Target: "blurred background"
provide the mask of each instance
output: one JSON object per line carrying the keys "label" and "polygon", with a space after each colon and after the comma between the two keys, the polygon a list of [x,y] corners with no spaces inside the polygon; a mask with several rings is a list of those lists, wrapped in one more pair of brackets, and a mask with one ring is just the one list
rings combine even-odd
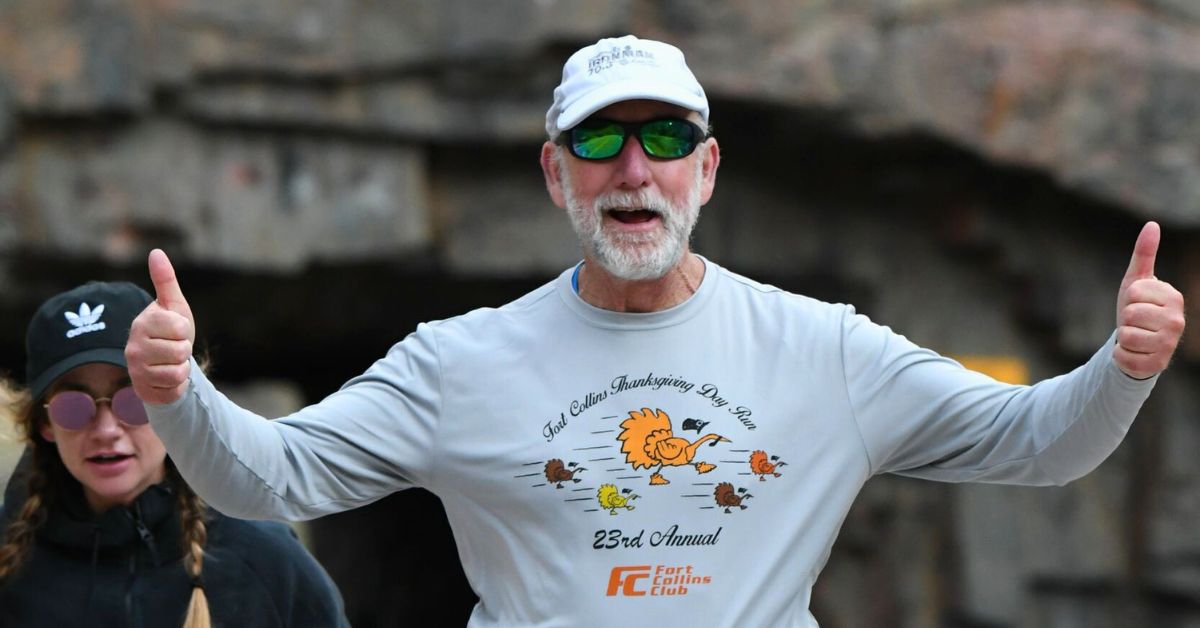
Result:
{"label": "blurred background", "polygon": [[[154,245],[169,251],[197,319],[199,346],[214,358],[213,376],[235,399],[273,417],[316,401],[371,364],[420,322],[505,302],[546,281],[580,258],[568,221],[548,200],[537,162],[546,110],[567,55],[599,37],[629,32],[677,44],[708,92],[723,158],[715,195],[702,214],[693,247],[736,272],[825,300],[845,302],[916,341],[1008,381],[1032,382],[1082,364],[1112,332],[1116,292],[1141,224],[1152,218],[1164,226],[1156,274],[1185,292],[1192,319],[1200,302],[1200,4],[1192,0],[761,0],[756,2],[527,0],[0,0],[0,372],[22,379],[24,326],[42,299],[89,279],[128,279],[150,287],[143,260]],[[1120,450],[1094,473],[1062,489],[943,485],[884,476],[870,481],[848,519],[814,595],[814,612],[824,627],[1200,627],[1200,340],[1192,329]],[[340,585],[354,626],[464,625],[473,603],[437,498],[410,490],[368,507],[306,524],[307,541]],[[0,479],[10,470],[16,448],[1,445]]]}

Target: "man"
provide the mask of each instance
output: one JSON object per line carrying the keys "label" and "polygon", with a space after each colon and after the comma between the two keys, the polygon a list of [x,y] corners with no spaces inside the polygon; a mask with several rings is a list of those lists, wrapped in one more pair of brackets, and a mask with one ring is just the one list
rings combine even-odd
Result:
{"label": "man", "polygon": [[263,421],[221,397],[189,358],[195,331],[189,308],[165,254],[155,250],[149,260],[158,299],[136,320],[126,352],[137,392],[148,404],[154,427],[188,481],[217,508],[233,516],[303,519],[360,506],[418,484],[439,495],[446,507],[466,574],[480,598],[469,625],[664,626],[816,626],[808,608],[811,588],[858,490],[871,475],[888,472],[942,480],[1060,485],[1089,472],[1116,447],[1174,351],[1183,328],[1182,295],[1152,275],[1160,229],[1153,222],[1143,228],[1117,299],[1117,330],[1088,363],[1069,374],[1028,387],[1001,384],[918,347],[842,305],[820,303],[742,278],[690,252],[687,243],[700,207],[712,196],[720,155],[716,139],[707,135],[708,100],[676,47],[625,36],[601,41],[570,56],[549,112],[541,162],[550,196],[568,215],[583,244],[584,261],[541,288],[503,307],[422,325],[369,369],[322,402],[274,422]]}

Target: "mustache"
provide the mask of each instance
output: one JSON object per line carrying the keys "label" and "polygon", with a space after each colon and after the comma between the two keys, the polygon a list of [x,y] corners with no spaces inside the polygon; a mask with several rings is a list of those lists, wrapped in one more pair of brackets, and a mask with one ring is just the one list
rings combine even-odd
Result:
{"label": "mustache", "polygon": [[610,192],[597,197],[592,204],[594,208],[599,214],[614,210],[647,210],[662,216],[670,216],[673,212],[673,207],[667,200],[660,195],[649,191],[640,191],[636,192]]}

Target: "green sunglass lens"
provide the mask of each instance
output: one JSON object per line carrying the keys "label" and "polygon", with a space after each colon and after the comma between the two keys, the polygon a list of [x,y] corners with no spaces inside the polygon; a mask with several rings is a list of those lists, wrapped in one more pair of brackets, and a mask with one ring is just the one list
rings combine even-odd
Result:
{"label": "green sunglass lens", "polygon": [[572,154],[584,159],[599,160],[611,158],[621,152],[627,133],[636,129],[639,135],[639,141],[646,154],[659,159],[677,159],[691,154],[703,135],[693,124],[681,119],[660,119],[641,124],[594,120],[571,130],[570,139]]}
{"label": "green sunglass lens", "polygon": [[678,120],[661,120],[645,124],[641,131],[642,144],[650,155],[661,158],[677,158],[689,154],[694,147],[693,129],[686,123]]}
{"label": "green sunglass lens", "polygon": [[572,133],[572,147],[577,156],[587,159],[604,159],[616,155],[622,148],[624,137],[624,129],[620,126],[613,123],[600,126],[588,128],[577,127]]}

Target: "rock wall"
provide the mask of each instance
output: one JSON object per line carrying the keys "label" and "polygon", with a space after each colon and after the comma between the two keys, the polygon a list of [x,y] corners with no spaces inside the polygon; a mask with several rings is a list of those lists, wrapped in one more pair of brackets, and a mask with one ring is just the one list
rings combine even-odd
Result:
{"label": "rock wall", "polygon": [[[88,278],[127,278],[145,284],[144,255],[153,246],[165,246],[175,259],[219,379],[257,391],[267,379],[300,402],[318,399],[370,363],[418,322],[512,299],[579,258],[567,221],[547,200],[537,160],[549,98],[568,53],[602,35],[633,32],[681,45],[713,102],[713,124],[724,154],[717,189],[694,238],[695,249],[726,266],[793,291],[849,303],[928,347],[950,354],[1014,357],[1038,380],[1084,361],[1111,333],[1115,294],[1138,229],[1147,218],[1165,226],[1158,273],[1185,291],[1193,316],[1200,302],[1200,14],[1190,0],[1069,1],[963,0],[767,0],[751,3],[550,0],[466,1],[160,0],[0,0],[0,371],[21,374],[23,325],[42,298]],[[939,485],[892,477],[873,479],[852,511],[813,599],[822,626],[1200,626],[1200,470],[1194,453],[1200,445],[1200,341],[1193,332],[1123,445],[1097,472],[1067,487],[1047,489]],[[413,548],[381,544],[379,537],[436,504],[418,496],[396,496],[365,511],[328,518],[313,527],[313,543],[344,589],[356,626],[393,625],[402,618],[461,623],[472,602],[459,573],[419,580],[397,571]],[[454,563],[447,536],[436,517],[426,534],[422,564]],[[458,605],[438,608],[425,603],[442,589],[455,589]]]}

